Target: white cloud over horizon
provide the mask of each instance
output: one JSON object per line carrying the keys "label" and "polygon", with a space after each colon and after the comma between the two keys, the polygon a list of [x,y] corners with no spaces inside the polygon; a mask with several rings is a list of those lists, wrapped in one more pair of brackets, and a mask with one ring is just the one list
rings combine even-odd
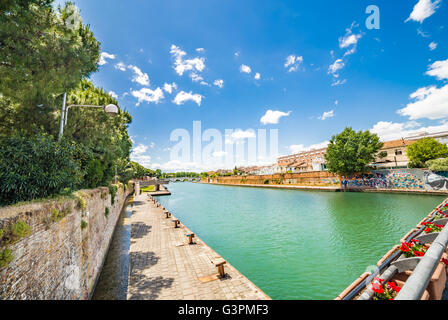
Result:
{"label": "white cloud over horizon", "polygon": [[325,148],[328,146],[329,142],[330,141],[326,141],[319,143],[307,146],[306,146],[302,144],[294,145],[290,145],[288,148],[289,151],[293,154],[301,152],[315,150]]}

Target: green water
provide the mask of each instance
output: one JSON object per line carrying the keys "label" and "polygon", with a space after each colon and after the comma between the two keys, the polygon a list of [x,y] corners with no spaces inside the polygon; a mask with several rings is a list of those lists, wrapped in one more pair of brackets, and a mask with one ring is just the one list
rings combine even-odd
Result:
{"label": "green water", "polygon": [[333,299],[371,265],[375,265],[378,260],[426,215],[445,198],[440,196],[374,193],[342,193],[234,187],[189,183],[173,183],[167,186],[173,195],[159,198],[160,202],[203,240],[273,299]]}

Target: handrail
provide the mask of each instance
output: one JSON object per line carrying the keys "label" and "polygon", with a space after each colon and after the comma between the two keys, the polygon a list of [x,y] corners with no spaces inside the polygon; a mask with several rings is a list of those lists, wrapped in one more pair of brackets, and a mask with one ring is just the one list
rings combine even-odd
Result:
{"label": "handrail", "polygon": [[430,280],[439,263],[442,256],[448,244],[448,229],[446,226],[440,233],[430,247],[411,275],[408,279],[396,298],[396,300],[416,300],[420,299],[429,283]]}

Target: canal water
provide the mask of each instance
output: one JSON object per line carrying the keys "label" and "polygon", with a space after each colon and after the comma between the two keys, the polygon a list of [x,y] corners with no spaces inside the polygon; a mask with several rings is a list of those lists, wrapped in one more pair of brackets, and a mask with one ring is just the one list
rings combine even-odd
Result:
{"label": "canal water", "polygon": [[427,214],[443,200],[442,196],[373,193],[343,193],[235,187],[188,183],[172,183],[167,186],[173,195],[159,198],[160,202],[203,240],[273,299],[333,299],[370,266],[375,265],[378,260]]}

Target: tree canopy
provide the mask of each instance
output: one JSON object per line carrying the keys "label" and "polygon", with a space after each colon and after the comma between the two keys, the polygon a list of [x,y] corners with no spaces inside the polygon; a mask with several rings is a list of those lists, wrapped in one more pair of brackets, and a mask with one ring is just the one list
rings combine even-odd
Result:
{"label": "tree canopy", "polygon": [[15,118],[15,126],[28,132],[34,133],[39,130],[53,134],[57,128],[54,111],[59,108],[62,103],[62,94],[75,88],[81,79],[96,71],[99,58],[100,45],[87,25],[82,24],[79,14],[75,6],[69,2],[55,10],[52,5],[53,1],[23,0],[2,2],[0,14],[0,94],[11,103],[15,104],[14,113],[10,115]]}
{"label": "tree canopy", "polygon": [[410,160],[409,166],[413,168],[421,168],[425,167],[425,163],[430,160],[441,158],[448,157],[448,146],[439,142],[433,138],[423,138],[418,140],[418,141],[407,147],[407,155]]}
{"label": "tree canopy", "polygon": [[367,131],[354,131],[351,127],[347,127],[339,134],[332,137],[328,146],[327,152],[325,156],[327,163],[327,167],[330,172],[339,174],[344,176],[348,176],[357,173],[365,172],[367,170],[367,166],[375,160],[375,156],[383,145],[378,136]]}

